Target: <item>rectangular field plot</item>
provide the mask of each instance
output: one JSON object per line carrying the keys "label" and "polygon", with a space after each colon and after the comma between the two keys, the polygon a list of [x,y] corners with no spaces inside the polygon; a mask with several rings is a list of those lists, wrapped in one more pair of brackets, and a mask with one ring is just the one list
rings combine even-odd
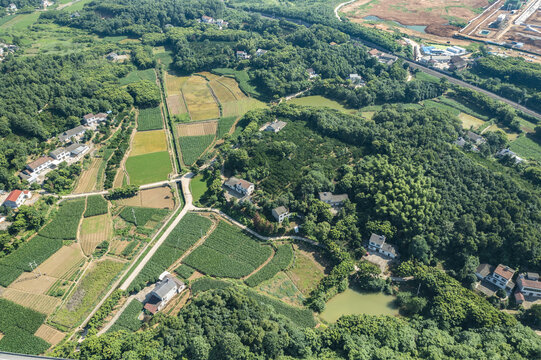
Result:
{"label": "rectangular field plot", "polygon": [[170,160],[169,152],[165,151],[163,152],[159,152],[129,157],[126,162],[126,169],[129,175],[129,184],[141,185],[167,180],[168,176],[172,171],[172,166]]}
{"label": "rectangular field plot", "polygon": [[181,136],[179,139],[182,154],[182,158],[185,165],[191,165],[197,161],[197,160],[213,142],[215,136],[213,133],[212,135],[194,136]]}
{"label": "rectangular field plot", "polygon": [[99,169],[103,160],[100,158],[93,158],[90,164],[87,169],[83,170],[83,171],[79,177],[76,188],[73,192],[75,194],[83,193],[87,193],[96,190],[97,181],[98,177]]}
{"label": "rectangular field plot", "polygon": [[80,244],[83,251],[87,256],[91,255],[94,251],[97,245],[106,240],[110,240],[112,232],[112,225],[110,216],[108,214],[104,214],[83,219],[80,232]]}
{"label": "rectangular field plot", "polygon": [[237,118],[238,117],[232,116],[228,117],[224,117],[219,120],[218,125],[217,134],[217,138],[220,139],[230,132],[231,129]]}
{"label": "rectangular field plot", "polygon": [[129,291],[141,289],[149,283],[156,281],[161,273],[167,269],[172,265],[209,230],[212,222],[207,218],[194,213],[187,213],[181,220],[154,254],[129,287]]}
{"label": "rectangular field plot", "polygon": [[156,78],[154,69],[149,69],[145,70],[138,70],[130,72],[126,77],[119,79],[120,85],[127,85],[141,80],[145,80],[156,81]]}
{"label": "rectangular field plot", "polygon": [[167,72],[165,80],[166,84],[166,88],[167,94],[168,96],[175,95],[180,95],[181,91],[181,89],[186,81],[191,77],[187,77],[177,76],[168,72]]}
{"label": "rectangular field plot", "polygon": [[216,119],[220,117],[220,113],[219,108],[207,84],[207,80],[199,76],[192,76],[184,85],[182,90],[192,121]]}
{"label": "rectangular field plot", "polygon": [[138,330],[141,326],[142,322],[139,317],[143,310],[143,304],[139,301],[137,299],[133,299],[124,310],[117,320],[115,322],[107,332],[113,332],[123,330],[130,332],[134,332]]}
{"label": "rectangular field plot", "polygon": [[150,221],[157,222],[161,222],[168,212],[166,209],[147,208],[139,207],[128,207],[123,208],[120,213],[120,217],[126,221],[133,224],[137,226],[144,226]]}
{"label": "rectangular field plot", "polygon": [[173,209],[175,204],[174,197],[169,186],[163,186],[157,188],[147,189],[140,191],[136,196],[126,199],[116,200],[115,203],[119,205],[132,206],[155,208],[168,209]]}
{"label": "rectangular field plot", "polygon": [[44,340],[33,335],[44,322],[46,315],[37,312],[4,299],[0,299],[0,308],[2,311],[2,315],[0,318],[0,333],[3,335],[0,340],[0,351],[14,352],[21,353],[38,355],[44,353],[51,345]]}
{"label": "rectangular field plot", "polygon": [[64,246],[50,257],[37,268],[43,274],[57,278],[65,279],[69,279],[73,273],[77,270],[85,259],[79,244],[78,243],[74,243],[69,246]]}
{"label": "rectangular field plot", "polygon": [[231,90],[224,85],[219,81],[218,80],[214,80],[209,82],[209,84],[214,93],[218,99],[221,104],[222,102],[222,104],[226,102],[236,101],[237,99]]}
{"label": "rectangular field plot", "polygon": [[167,151],[167,145],[165,132],[162,130],[151,131],[137,132],[134,137],[130,153],[129,152],[130,156],[136,156],[150,153]]}
{"label": "rectangular field plot", "polygon": [[181,94],[176,94],[174,95],[169,95],[166,100],[169,111],[171,115],[178,115],[187,113],[188,111],[185,104],[184,100]]}
{"label": "rectangular field plot", "polygon": [[1,294],[2,298],[12,301],[20,305],[47,315],[51,314],[60,303],[62,299],[54,297],[40,294],[34,294],[10,288],[5,288]]}
{"label": "rectangular field plot", "polygon": [[87,199],[86,209],[83,217],[88,217],[105,214],[108,212],[108,202],[100,195],[95,195],[93,196],[88,196]]}
{"label": "rectangular field plot", "polygon": [[76,239],[79,222],[85,208],[86,201],[83,198],[78,200],[74,200],[62,202],[57,213],[51,222],[46,225],[39,231],[39,235],[50,238],[64,239],[67,240]]}
{"label": "rectangular field plot", "polygon": [[156,107],[144,109],[140,110],[137,120],[137,130],[139,131],[156,130],[163,129],[163,123],[160,105]]}
{"label": "rectangular field plot", "polygon": [[225,222],[221,221],[212,234],[208,237],[203,245],[194,250],[183,262],[186,264],[207,275],[221,277],[240,278],[248,275],[264,263],[271,256],[272,252],[270,247],[261,244],[246,235],[238,228]]}
{"label": "rectangular field plot", "polygon": [[52,320],[55,323],[70,328],[74,327],[81,323],[106,291],[111,283],[124,267],[124,263],[110,260],[104,260],[91,265],[93,266],[79,283],[74,291],[66,302],[62,306],[58,312],[53,315]]}
{"label": "rectangular field plot", "polygon": [[242,116],[247,112],[255,109],[268,107],[266,104],[258,100],[251,98],[245,98],[238,101],[222,103],[222,114],[224,117],[235,116]]}
{"label": "rectangular field plot", "polygon": [[482,126],[485,122],[482,120],[468,114],[464,113],[460,113],[458,117],[461,121],[462,123],[462,127],[465,129],[477,129]]}
{"label": "rectangular field plot", "polygon": [[525,135],[518,138],[510,144],[510,149],[515,152],[520,156],[527,159],[533,159],[537,161],[541,161],[541,146],[535,141],[529,137]]}
{"label": "rectangular field plot", "polygon": [[64,338],[66,334],[63,333],[45,324],[43,324],[38,329],[34,335],[46,341],[54,346],[64,339]]}
{"label": "rectangular field plot", "polygon": [[216,134],[217,127],[218,125],[218,121],[207,121],[203,122],[186,124],[177,124],[177,134],[182,137],[183,136],[195,136],[212,135]]}
{"label": "rectangular field plot", "polygon": [[246,98],[246,97],[245,93],[241,90],[238,83],[235,79],[230,77],[225,76],[221,78],[218,81],[230,90],[238,101],[239,100]]}

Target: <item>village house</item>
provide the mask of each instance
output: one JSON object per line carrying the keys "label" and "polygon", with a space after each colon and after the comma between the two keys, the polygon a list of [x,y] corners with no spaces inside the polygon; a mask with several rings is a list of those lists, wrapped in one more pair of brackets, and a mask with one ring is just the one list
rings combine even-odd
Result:
{"label": "village house", "polygon": [[335,195],[330,192],[319,192],[319,198],[321,201],[326,203],[330,205],[334,208],[342,206],[345,201],[349,199],[347,194],[339,194]]}
{"label": "village house", "polygon": [[393,245],[386,243],[386,237],[382,235],[379,235],[372,233],[369,241],[368,246],[369,250],[377,252],[382,254],[394,260],[398,255],[398,253],[396,249]]}
{"label": "village house", "polygon": [[239,59],[246,60],[251,58],[251,57],[247,52],[243,51],[237,51],[236,53],[236,57]]}
{"label": "village house", "polygon": [[515,164],[518,164],[523,162],[526,161],[515,154],[517,153],[515,153],[509,149],[503,149],[496,153],[496,157],[502,158],[500,157],[503,157],[508,156],[514,160]]}
{"label": "village house", "polygon": [[391,65],[398,60],[398,57],[396,56],[384,53],[380,53],[380,54],[378,57],[378,61],[387,65]]}
{"label": "village house", "polygon": [[102,113],[94,114],[90,113],[83,116],[83,120],[86,125],[92,125],[92,124],[101,122],[107,120],[108,114],[104,113]]}
{"label": "village house", "polygon": [[264,129],[264,131],[268,131],[270,132],[277,133],[284,128],[287,124],[287,122],[275,120],[275,121],[265,124],[266,125]]}
{"label": "village house", "polygon": [[3,206],[9,207],[10,208],[15,209],[22,205],[23,205],[26,200],[26,199],[30,199],[32,196],[31,192],[28,190],[12,190],[6,199],[3,203]]}
{"label": "village house", "polygon": [[231,177],[223,184],[233,190],[245,195],[249,195],[252,194],[255,189],[255,185],[251,182],[233,177]]}
{"label": "village house", "polygon": [[58,162],[64,161],[66,159],[70,156],[70,152],[64,148],[60,147],[50,152],[49,154],[52,158]]}
{"label": "village house", "polygon": [[364,82],[361,76],[355,73],[356,74],[349,74],[349,81],[354,85],[363,85],[364,83]]}
{"label": "village house", "polygon": [[228,27],[229,22],[222,20],[224,19],[218,19],[214,22],[220,29]]}
{"label": "village house", "polygon": [[453,71],[458,71],[462,70],[466,68],[468,64],[462,57],[458,56],[452,56],[449,63],[450,64],[449,69]]}
{"label": "village house", "polygon": [[495,270],[483,279],[497,286],[498,288],[509,291],[513,289],[514,283],[511,281],[516,271],[507,266],[500,264],[494,269]]}
{"label": "village house", "polygon": [[467,131],[466,137],[477,145],[484,144],[486,141],[486,139],[480,135],[477,134],[471,131]]}
{"label": "village house", "polygon": [[25,165],[28,170],[28,171],[34,174],[38,174],[40,173],[51,166],[53,162],[52,158],[48,156],[43,156]]}
{"label": "village house", "polygon": [[201,17],[201,21],[204,23],[212,24],[214,23],[214,19],[211,17],[204,15]]}
{"label": "village house", "polygon": [[269,51],[267,50],[266,50],[258,48],[256,51],[256,57],[259,57],[263,55]]}
{"label": "village house", "polygon": [[378,57],[379,57],[381,53],[380,52],[380,51],[376,49],[372,49],[368,52],[371,56]]}
{"label": "village house", "polygon": [[516,304],[518,305],[522,304],[525,300],[525,298],[523,294],[521,292],[517,291],[514,295]]}
{"label": "village house", "polygon": [[70,129],[64,132],[59,135],[58,136],[59,141],[64,142],[69,142],[75,140],[79,140],[86,131],[87,130],[84,126],[80,125],[72,129]]}
{"label": "village house", "polygon": [[149,299],[144,306],[144,309],[148,310],[152,315],[163,309],[172,298],[177,294],[183,291],[186,287],[184,283],[174,277],[168,272],[163,272],[159,277],[160,281],[156,285],[150,294]]}
{"label": "village house", "polygon": [[16,5],[17,4],[11,3],[10,3],[7,8],[7,10],[12,12],[16,12],[18,9]]}
{"label": "village house", "polygon": [[87,145],[78,143],[73,143],[75,144],[72,144],[65,149],[69,153],[71,157],[76,157],[85,153],[89,150],[89,147]]}
{"label": "village house", "polygon": [[494,266],[493,266],[489,264],[483,263],[484,264],[480,264],[476,269],[475,275],[479,280],[483,280],[484,279],[494,271]]}
{"label": "village house", "polygon": [[118,60],[119,56],[117,53],[113,52],[110,53],[106,55],[106,59],[110,61],[114,61]]}
{"label": "village house", "polygon": [[307,72],[309,76],[309,78],[314,78],[318,76],[318,75],[313,68],[309,68],[308,67]]}
{"label": "village house", "polygon": [[536,273],[529,272],[524,274],[520,274],[517,281],[518,291],[524,296],[536,297],[541,298],[541,281],[539,281],[539,275],[540,274]]}
{"label": "village house", "polygon": [[288,209],[287,208],[283,206],[280,206],[273,209],[272,210],[272,214],[275,219],[280,223],[282,223],[285,218],[289,218],[290,214]]}

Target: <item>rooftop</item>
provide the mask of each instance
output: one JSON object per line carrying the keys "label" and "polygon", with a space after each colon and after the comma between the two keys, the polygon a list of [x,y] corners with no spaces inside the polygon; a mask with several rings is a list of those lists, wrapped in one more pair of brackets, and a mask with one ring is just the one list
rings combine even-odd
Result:
{"label": "rooftop", "polygon": [[532,288],[541,290],[541,282],[539,281],[531,280],[527,279],[522,276],[520,276],[517,282],[518,285],[524,287]]}
{"label": "rooftop", "polygon": [[495,267],[489,264],[483,263],[478,266],[476,270],[476,273],[480,274],[483,278],[487,276],[491,273],[493,272],[494,268]]}
{"label": "rooftop", "polygon": [[166,277],[156,285],[153,291],[153,293],[157,295],[160,299],[163,299],[170,291],[178,288],[178,284],[170,278]]}
{"label": "rooftop", "polygon": [[16,202],[16,201],[20,196],[23,192],[20,190],[12,190],[8,196],[5,201],[7,201]]}
{"label": "rooftop", "polygon": [[377,244],[382,245],[384,244],[386,239],[385,236],[381,235],[378,235],[374,233],[372,233],[369,241]]}
{"label": "rooftop", "polygon": [[272,128],[274,131],[278,130],[278,131],[284,128],[287,124],[286,122],[277,120],[271,123],[270,123],[268,127]]}
{"label": "rooftop", "polygon": [[43,156],[33,161],[27,165],[30,169],[34,169],[48,162],[53,160],[51,157],[47,156]]}
{"label": "rooftop", "polygon": [[278,215],[280,215],[288,213],[288,209],[287,208],[283,206],[280,206],[273,209]]}
{"label": "rooftop", "polygon": [[250,182],[243,179],[239,179],[235,177],[232,177],[226,181],[225,184],[226,185],[232,187],[234,187],[238,185],[245,189],[247,189],[254,184]]}
{"label": "rooftop", "polygon": [[321,201],[328,202],[342,202],[348,199],[348,195],[346,194],[337,194],[335,195],[330,192],[320,192],[319,194],[319,198]]}
{"label": "rooftop", "polygon": [[500,264],[499,264],[494,271],[494,273],[502,277],[507,280],[510,280],[513,276],[515,272],[516,271],[512,269],[507,266]]}

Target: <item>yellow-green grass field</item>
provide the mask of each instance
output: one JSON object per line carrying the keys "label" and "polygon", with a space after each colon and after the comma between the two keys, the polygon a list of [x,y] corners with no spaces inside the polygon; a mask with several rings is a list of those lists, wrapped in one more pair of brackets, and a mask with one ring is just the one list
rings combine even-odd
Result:
{"label": "yellow-green grass field", "polygon": [[83,251],[87,256],[92,255],[97,245],[106,240],[109,241],[112,234],[112,221],[109,214],[101,215],[83,218],[82,225],[81,224],[79,241]]}
{"label": "yellow-green grass field", "polygon": [[188,111],[186,105],[182,96],[182,94],[177,94],[173,95],[169,95],[166,99],[167,104],[169,111],[170,115],[177,115],[186,114]]}
{"label": "yellow-green grass field", "polygon": [[167,71],[165,79],[167,95],[169,96],[174,95],[179,95],[181,94],[181,90],[183,86],[190,77],[184,76],[177,76],[172,73],[168,72]]}
{"label": "yellow-green grass field", "polygon": [[40,15],[40,12],[34,12],[29,14],[21,14],[14,17],[0,26],[0,28],[4,29],[23,30],[34,24],[38,19]]}
{"label": "yellow-green grass field", "polygon": [[195,163],[205,152],[208,147],[212,144],[215,138],[214,133],[209,135],[197,136],[183,136],[179,137],[179,140],[182,156],[183,161],[185,165],[191,165]]}
{"label": "yellow-green grass field", "polygon": [[68,299],[62,306],[58,312],[53,315],[51,321],[67,328],[72,328],[78,325],[83,321],[106,291],[111,283],[117,276],[124,266],[125,263],[111,260],[104,260],[95,263],[79,283]]}
{"label": "yellow-green grass field", "polygon": [[222,103],[222,112],[223,117],[238,116],[242,116],[247,112],[255,109],[268,107],[266,106],[268,105],[256,99],[252,98],[245,98],[240,100],[230,102]]}
{"label": "yellow-green grass field", "polygon": [[213,91],[216,96],[221,104],[228,102],[232,102],[237,100],[237,99],[231,90],[217,80],[214,80],[209,82],[209,84]]}
{"label": "yellow-green grass field", "polygon": [[483,133],[491,131],[493,132],[500,131],[504,133],[509,141],[513,141],[516,140],[519,134],[517,133],[513,133],[509,132],[505,129],[501,127],[497,124],[492,124],[483,131]]}
{"label": "yellow-green grass field", "polygon": [[313,95],[315,96],[310,96],[295,98],[289,101],[290,103],[298,105],[306,106],[323,107],[327,107],[341,111],[347,113],[355,113],[356,110],[346,108],[346,107],[339,103],[333,100],[317,95]]}
{"label": "yellow-green grass field", "polygon": [[72,0],[72,5],[69,6],[64,8],[67,12],[71,12],[78,11],[83,9],[84,5],[94,0],[80,0],[80,1],[73,3],[73,1]]}
{"label": "yellow-green grass field", "polygon": [[237,81],[233,78],[225,76],[222,76],[218,81],[230,90],[233,94],[237,100],[243,99],[247,97],[246,96],[245,93],[241,90]]}
{"label": "yellow-green grass field", "polygon": [[152,131],[147,131],[137,132],[134,137],[132,144],[132,147],[130,152],[130,156],[136,156],[150,153],[157,152],[167,151],[167,145],[165,132],[162,130],[154,130]]}
{"label": "yellow-green grass field", "polygon": [[199,174],[193,178],[190,182],[190,193],[191,191],[193,197],[193,201],[196,203],[200,200],[203,195],[207,190],[208,189],[206,180],[203,179],[203,174]]}
{"label": "yellow-green grass field", "polygon": [[521,157],[528,159],[533,159],[537,161],[541,161],[541,145],[526,135],[524,135],[519,137],[514,141],[510,144],[510,149],[515,152]]}
{"label": "yellow-green grass field", "polygon": [[156,81],[156,78],[154,69],[148,69],[146,70],[136,70],[129,73],[123,78],[119,79],[120,85],[127,85],[141,80],[145,80]]}
{"label": "yellow-green grass field", "polygon": [[477,129],[481,127],[485,122],[482,120],[478,118],[462,112],[463,113],[460,113],[458,117],[461,121],[462,123],[462,127],[465,129]]}
{"label": "yellow-green grass field", "polygon": [[154,130],[163,129],[164,125],[162,116],[161,107],[157,106],[152,108],[148,108],[140,110],[137,119],[137,130],[140,131]]}
{"label": "yellow-green grass field", "polygon": [[192,76],[184,85],[182,90],[192,121],[216,119],[220,117],[220,113],[219,108],[208,86],[208,83],[206,79],[200,76]]}
{"label": "yellow-green grass field", "polygon": [[129,184],[140,185],[167,180],[168,176],[172,171],[172,167],[169,154],[166,150],[161,152],[157,152],[128,157],[125,166],[129,176]]}

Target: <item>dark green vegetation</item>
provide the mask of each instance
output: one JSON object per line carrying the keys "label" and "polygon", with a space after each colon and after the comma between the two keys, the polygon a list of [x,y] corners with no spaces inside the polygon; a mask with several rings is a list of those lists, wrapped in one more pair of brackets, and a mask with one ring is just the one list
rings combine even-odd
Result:
{"label": "dark green vegetation", "polygon": [[137,121],[137,131],[154,130],[163,129],[163,123],[160,106],[156,107],[140,110],[139,115]]}
{"label": "dark green vegetation", "polygon": [[138,291],[148,284],[156,281],[159,275],[168,268],[188,249],[195,244],[202,234],[204,235],[210,227],[211,223],[209,219],[193,213],[188,213],[182,219],[155,253],[131,284],[128,291]]}
{"label": "dark green vegetation", "polygon": [[163,209],[148,208],[138,207],[131,207],[127,206],[129,207],[124,207],[120,213],[120,217],[126,221],[131,223],[137,226],[144,226],[150,221],[160,222],[167,214],[169,210]]}
{"label": "dark green vegetation", "polygon": [[[113,153],[106,162],[104,188],[109,189],[113,187],[113,183],[121,162],[130,144],[131,135],[133,131],[133,126],[125,122],[121,125],[121,129],[110,139],[107,149]],[[134,115],[132,112],[129,117],[133,119]]]}
{"label": "dark green vegetation", "polygon": [[84,213],[84,217],[88,217],[105,214],[108,212],[108,202],[100,195],[95,195],[87,197],[86,209]]}
{"label": "dark green vegetation", "polygon": [[304,328],[281,315],[281,311],[240,289],[230,287],[226,289],[209,291],[201,294],[181,310],[178,316],[165,318],[156,328],[124,335],[108,334],[99,338],[93,337],[86,340],[77,353],[71,352],[71,344],[59,350],[55,355],[72,356],[78,359],[103,358],[104,353],[111,354],[108,359],[121,359],[121,352],[115,353],[113,349],[122,348],[124,354],[129,353],[138,359],[152,352],[155,358],[164,359],[173,357],[195,359],[218,359],[222,360],[259,358],[272,359],[285,355],[291,358],[360,359],[429,359],[437,358],[464,359],[504,358],[529,359],[537,358],[540,354],[539,340],[533,332],[520,325],[500,325],[490,328],[456,329],[451,333],[438,327],[436,322],[419,318],[410,320],[381,316],[348,316],[342,318],[335,324],[317,329]]}
{"label": "dark green vegetation", "polygon": [[228,134],[231,128],[235,122],[236,121],[236,117],[226,117],[224,118],[220,118],[218,124],[217,133],[216,137],[219,139],[223,138],[226,134]]}
{"label": "dark green vegetation", "polygon": [[194,272],[195,270],[192,268],[184,264],[181,264],[180,266],[175,269],[175,273],[179,276],[184,279],[188,279]]}
{"label": "dark green vegetation", "polygon": [[257,272],[245,280],[246,284],[252,287],[256,286],[263,282],[263,281],[268,280],[275,276],[278,272],[283,270],[287,268],[291,263],[293,259],[293,250],[291,245],[287,244],[278,247],[273,258],[262,268]]}
{"label": "dark green vegetation", "polygon": [[203,135],[201,136],[183,136],[179,137],[179,141],[182,153],[183,162],[188,166],[194,164],[197,160],[212,143],[216,135]]}
{"label": "dark green vegetation", "polygon": [[238,228],[223,221],[221,221],[209,237],[205,240],[204,244],[198,247],[184,259],[184,263],[207,275],[212,276],[236,278],[240,278],[251,273],[267,260],[271,254],[271,248],[267,246],[262,245],[245,234]]}
{"label": "dark green vegetation", "polygon": [[103,324],[105,320],[110,314],[114,308],[118,303],[124,294],[122,290],[115,290],[103,304],[99,309],[89,321],[86,328],[87,332],[87,336],[95,335]]}
{"label": "dark green vegetation", "polygon": [[29,354],[41,354],[50,347],[49,343],[33,335],[45,320],[46,315],[39,313],[4,299],[0,299],[0,332],[3,336],[0,340],[0,351],[13,352]]}
{"label": "dark green vegetation", "polygon": [[137,318],[143,310],[143,304],[139,301],[137,299],[133,299],[115,322],[107,332],[113,332],[121,330],[132,332],[136,331],[142,326],[142,321]]}
{"label": "dark green vegetation", "polygon": [[50,238],[67,240],[76,239],[79,222],[85,208],[85,199],[81,199],[77,200],[66,201],[60,204],[58,211],[52,220],[39,231],[39,235]]}

